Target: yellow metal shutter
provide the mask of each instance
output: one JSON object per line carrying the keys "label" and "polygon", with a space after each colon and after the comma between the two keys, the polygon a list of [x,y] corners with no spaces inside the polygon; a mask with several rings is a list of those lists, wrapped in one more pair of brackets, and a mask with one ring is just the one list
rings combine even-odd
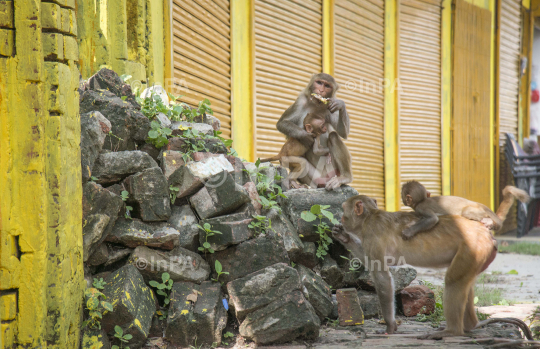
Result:
{"label": "yellow metal shutter", "polygon": [[441,195],[442,190],[441,179],[441,0],[399,0],[398,40],[399,44],[398,58],[399,98],[398,110],[399,120],[399,170],[401,184],[410,180],[418,180],[435,196]]}
{"label": "yellow metal shutter", "polygon": [[276,155],[285,141],[285,137],[276,128],[276,124],[282,114],[296,99],[301,91],[307,84],[314,73],[322,72],[322,8],[321,1],[311,0],[255,0],[255,21],[254,25],[255,37],[255,129],[256,157],[264,158]]}
{"label": "yellow metal shutter", "polygon": [[[499,116],[500,174],[500,179],[499,183],[500,191],[507,185],[512,183],[512,179],[510,171],[508,167],[504,153],[505,139],[505,133],[513,133],[517,139],[518,125],[519,80],[521,43],[521,29],[522,25],[521,12],[521,0],[500,0],[501,7],[498,14],[500,19],[499,72],[499,91],[498,98]],[[516,211],[515,206],[510,212],[501,231],[504,232],[516,228]],[[500,198],[502,201],[502,194]]]}
{"label": "yellow metal shutter", "polygon": [[492,133],[490,129],[490,103],[491,85],[490,78],[491,34],[491,12],[464,1],[457,0],[454,15],[455,26],[453,44],[453,98],[451,170],[452,182],[452,194],[485,204],[490,206],[490,183],[489,179],[490,153],[489,145]]}
{"label": "yellow metal shutter", "polygon": [[193,0],[189,1],[179,0],[174,0],[173,7],[173,27],[174,93],[184,95],[181,100],[195,107],[204,97],[209,99],[215,116],[221,120],[223,137],[230,138],[231,119],[230,58],[230,11],[228,0]]}
{"label": "yellow metal shutter", "polygon": [[352,186],[361,193],[377,199],[380,208],[385,208],[384,197],[384,94],[382,83],[384,76],[384,0],[335,0],[335,76],[340,85],[339,98],[345,101],[351,122],[350,135],[346,143],[351,153],[354,180]]}

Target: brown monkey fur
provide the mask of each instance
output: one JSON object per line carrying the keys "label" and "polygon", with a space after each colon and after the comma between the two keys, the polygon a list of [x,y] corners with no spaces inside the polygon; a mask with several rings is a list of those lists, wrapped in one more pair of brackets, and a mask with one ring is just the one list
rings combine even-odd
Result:
{"label": "brown monkey fur", "polygon": [[[333,167],[339,175],[332,177],[325,182],[326,190],[334,190],[345,184],[352,182],[351,158],[349,152],[342,139],[346,139],[350,129],[350,122],[344,101],[334,98],[339,87],[334,78],[330,74],[320,73],[312,76],[311,80],[295,101],[282,115],[276,125],[277,129],[288,137],[298,140],[308,149],[304,157],[298,157],[290,161],[300,164],[296,169],[302,169],[302,173],[290,173],[290,180],[298,178],[302,182],[310,185],[320,178],[324,178],[325,173],[316,168],[319,163],[319,156],[311,150],[314,140],[312,136],[302,127],[304,118],[310,113],[323,113],[328,123],[332,127],[328,133],[321,136],[323,143],[327,143],[330,153]],[[324,98],[329,98],[327,105],[310,94],[315,93]]]}
{"label": "brown monkey fur", "polygon": [[[316,138],[313,147],[313,152],[318,155],[326,155],[329,153],[329,149],[320,145],[320,136],[327,132],[326,121],[323,115],[314,113],[310,113],[305,117],[303,122],[305,130],[314,138]],[[289,138],[282,147],[280,151],[276,156],[260,160],[260,162],[265,162],[279,160],[283,157],[296,156],[303,156],[308,150],[308,148],[298,140],[293,138]]]}
{"label": "brown monkey fur", "polygon": [[482,222],[489,230],[497,230],[502,227],[502,223],[505,219],[516,198],[523,202],[529,202],[529,195],[524,191],[513,186],[506,186],[503,191],[503,200],[496,214],[485,205],[456,196],[445,196],[431,197],[429,193],[422,184],[416,181],[411,181],[404,184],[402,187],[401,193],[403,204],[412,208],[423,217],[422,219],[412,226],[406,228],[402,233],[403,239],[409,239],[416,235],[417,233],[428,230],[435,226],[439,220],[438,215],[447,215],[449,214],[458,215],[471,220]]}
{"label": "brown monkey fur", "polygon": [[496,242],[489,231],[482,223],[454,215],[439,216],[439,223],[430,230],[428,234],[419,234],[415,239],[403,240],[400,235],[404,228],[420,220],[421,216],[415,212],[388,212],[378,209],[375,200],[363,195],[349,198],[342,206],[344,212],[341,225],[335,226],[332,233],[335,238],[363,262],[366,261],[376,288],[384,319],[387,325],[386,332],[392,335],[397,329],[394,310],[394,287],[391,273],[386,266],[399,265],[405,263],[418,267],[447,268],[444,293],[444,313],[447,323],[446,330],[432,332],[421,338],[436,339],[449,336],[460,336],[476,327],[478,322],[474,306],[474,285],[477,275],[487,268],[496,256]]}

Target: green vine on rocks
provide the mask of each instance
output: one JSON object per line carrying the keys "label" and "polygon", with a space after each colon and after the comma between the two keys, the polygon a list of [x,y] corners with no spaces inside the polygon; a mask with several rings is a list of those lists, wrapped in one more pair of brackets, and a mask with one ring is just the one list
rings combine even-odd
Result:
{"label": "green vine on rocks", "polygon": [[324,257],[329,249],[329,245],[333,242],[329,234],[331,230],[330,226],[322,220],[326,218],[334,225],[339,223],[331,212],[326,210],[331,206],[329,205],[313,205],[310,209],[310,211],[304,211],[301,213],[301,217],[304,221],[308,222],[312,222],[318,219],[319,223],[315,225],[319,239],[317,242],[318,245],[316,254],[318,258],[324,259]]}

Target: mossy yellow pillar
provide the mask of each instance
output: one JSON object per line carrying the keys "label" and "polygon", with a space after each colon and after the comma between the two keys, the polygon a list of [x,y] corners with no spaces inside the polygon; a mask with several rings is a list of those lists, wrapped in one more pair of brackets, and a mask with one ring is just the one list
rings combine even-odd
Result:
{"label": "mossy yellow pillar", "polygon": [[75,62],[78,58],[75,0],[66,0],[43,3],[38,0],[16,0],[0,2],[0,35],[11,38],[0,50],[0,313],[1,327],[0,348],[78,348],[83,287],[81,182],[80,163],[80,123],[77,91],[79,75]]}
{"label": "mossy yellow pillar", "polygon": [[254,138],[255,131],[254,102],[254,32],[253,28],[254,12],[254,0],[233,0],[230,4],[231,46],[231,84],[232,96],[231,100],[232,130],[232,138],[234,142],[233,146],[240,156],[249,161],[253,161],[255,157]]}

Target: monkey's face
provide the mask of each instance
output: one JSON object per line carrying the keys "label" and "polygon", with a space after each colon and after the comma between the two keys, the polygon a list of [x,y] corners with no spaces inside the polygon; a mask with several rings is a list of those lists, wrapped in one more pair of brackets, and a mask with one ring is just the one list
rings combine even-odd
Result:
{"label": "monkey's face", "polygon": [[313,93],[317,93],[318,94],[324,98],[329,98],[332,96],[333,90],[333,85],[329,82],[325,80],[321,79],[316,79],[313,84],[312,91]]}
{"label": "monkey's face", "polygon": [[306,131],[313,134],[315,137],[325,133],[327,132],[327,128],[326,123],[324,120],[318,119],[313,119],[310,124],[306,124],[305,127]]}
{"label": "monkey's face", "polygon": [[359,223],[361,223],[362,218],[372,210],[377,209],[377,205],[376,200],[370,198],[364,195],[359,195],[350,198],[342,204],[343,211],[344,213],[342,217],[342,224],[346,231],[352,231],[356,230]]}

